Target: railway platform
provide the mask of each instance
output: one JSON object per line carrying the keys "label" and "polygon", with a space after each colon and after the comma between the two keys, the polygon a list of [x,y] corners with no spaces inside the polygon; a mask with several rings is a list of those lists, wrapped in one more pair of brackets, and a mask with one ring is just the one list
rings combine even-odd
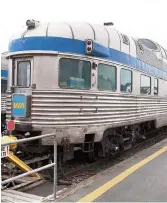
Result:
{"label": "railway platform", "polygon": [[61,197],[60,202],[129,202],[131,201],[136,202],[145,201],[167,202],[167,138],[159,143],[151,147],[140,152],[128,159],[95,176],[90,179],[83,182],[75,188],[68,192],[68,196],[65,195]]}
{"label": "railway platform", "polygon": [[[167,139],[164,140],[150,147],[111,167],[106,170],[91,177],[79,183],[68,188],[61,187],[57,187],[57,197],[56,202],[142,202],[167,202]],[[50,183],[50,185],[47,184],[27,192],[21,192],[9,189],[1,191],[1,201],[6,203],[8,202],[12,203],[19,202],[36,202],[43,203],[50,202],[55,202],[53,196],[53,184]]]}

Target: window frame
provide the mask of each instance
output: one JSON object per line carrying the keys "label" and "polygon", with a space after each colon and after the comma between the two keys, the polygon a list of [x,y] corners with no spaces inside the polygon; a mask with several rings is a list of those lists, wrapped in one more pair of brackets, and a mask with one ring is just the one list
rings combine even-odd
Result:
{"label": "window frame", "polygon": [[141,52],[144,52],[143,44],[142,44],[138,41],[137,40],[139,48]]}
{"label": "window frame", "polygon": [[[61,89],[70,89],[73,90],[71,89],[76,90],[90,90],[92,87],[92,62],[89,60],[87,60],[79,58],[68,57],[62,56],[64,57],[60,57],[58,60],[58,81],[57,79],[58,83],[58,87]],[[61,73],[60,66],[60,60],[62,59],[69,59],[73,60],[84,61],[89,62],[90,66],[90,87],[88,88],[72,88],[68,87],[64,88],[60,86],[60,71]]]}
{"label": "window frame", "polygon": [[[158,51],[158,48],[156,44],[152,41],[148,39],[143,38],[139,38],[141,39],[138,39],[139,44],[143,45],[148,49],[154,51]],[[145,41],[151,42],[153,45],[154,47],[155,45],[155,49],[153,49],[144,44],[143,42],[147,42]]]}
{"label": "window frame", "polygon": [[[140,94],[143,95],[151,95],[152,94],[152,90],[151,89],[152,89],[152,85],[151,76],[147,76],[148,75],[141,74],[140,77]],[[142,76],[146,76],[145,77],[150,78],[150,92],[149,94],[141,93],[141,80]]]}
{"label": "window frame", "polygon": [[[133,92],[133,71],[125,68],[121,68],[120,71],[120,92],[130,94],[134,93]],[[121,91],[121,70],[126,70],[131,72],[131,92],[129,92]]]}
{"label": "window frame", "polygon": [[[117,85],[117,67],[115,65],[103,63],[99,62],[101,63],[98,63],[97,70],[97,90],[102,91],[116,92],[117,92],[117,88],[118,90]],[[114,68],[115,68],[116,72],[115,70],[115,91],[109,90],[99,89],[99,84],[98,86],[99,82],[99,66],[100,64],[110,66]]]}
{"label": "window frame", "polygon": [[164,50],[166,56],[166,60],[167,58],[167,52],[164,48]]}
{"label": "window frame", "polygon": [[164,48],[162,46],[161,48],[161,53],[163,58],[166,59],[167,59],[167,55]]}
{"label": "window frame", "polygon": [[159,82],[158,78],[154,78],[154,89],[155,87],[155,80],[157,80],[157,93],[156,95],[154,91],[154,96],[157,96],[159,93]]}
{"label": "window frame", "polygon": [[[3,78],[1,78],[1,90],[1,94],[5,94],[7,90],[8,86],[8,80]],[[3,86],[4,88],[4,84],[6,88],[5,87],[6,91],[2,91],[3,90],[4,90]],[[2,83],[5,81],[5,84]]]}
{"label": "window frame", "polygon": [[[32,69],[31,60],[30,59],[24,60],[20,59],[22,60],[17,60],[16,63],[17,64],[16,67],[15,75],[16,73],[15,78],[15,82],[13,83],[15,83],[17,87],[22,88],[30,88],[31,87],[32,77]],[[22,86],[18,85],[18,67],[20,63],[22,63],[23,62],[29,62],[30,66],[30,79],[29,86]]]}

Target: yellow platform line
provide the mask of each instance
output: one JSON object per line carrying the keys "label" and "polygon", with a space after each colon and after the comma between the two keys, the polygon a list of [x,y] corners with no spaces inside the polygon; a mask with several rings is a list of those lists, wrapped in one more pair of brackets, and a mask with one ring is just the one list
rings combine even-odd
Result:
{"label": "yellow platform line", "polygon": [[122,173],[106,183],[98,188],[81,199],[77,202],[91,202],[98,198],[99,197],[114,186],[125,179],[127,177],[138,169],[140,168],[149,162],[163,153],[167,151],[167,146],[164,147],[158,151],[141,161],[134,165],[128,169],[126,170]]}
{"label": "yellow platform line", "polygon": [[[9,151],[8,157],[7,157],[9,161],[10,161],[20,169],[25,172],[32,171],[32,169],[25,163],[12,153],[10,152]],[[38,173],[37,173],[30,174],[34,177],[41,178],[39,174]]]}

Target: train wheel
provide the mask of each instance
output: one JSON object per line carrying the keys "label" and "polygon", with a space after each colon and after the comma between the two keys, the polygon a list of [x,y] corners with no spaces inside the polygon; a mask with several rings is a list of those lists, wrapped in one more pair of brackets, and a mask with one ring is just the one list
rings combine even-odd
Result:
{"label": "train wheel", "polygon": [[112,132],[106,131],[104,134],[103,138],[101,142],[101,148],[99,156],[101,156],[105,157],[110,155],[114,155],[118,153],[120,149],[119,144],[115,138],[114,136],[114,132]]}

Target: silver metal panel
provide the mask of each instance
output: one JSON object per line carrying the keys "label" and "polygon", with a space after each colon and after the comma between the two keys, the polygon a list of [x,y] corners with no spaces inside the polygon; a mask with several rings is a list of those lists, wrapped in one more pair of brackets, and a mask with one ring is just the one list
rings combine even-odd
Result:
{"label": "silver metal panel", "polygon": [[161,115],[163,116],[159,116],[156,121],[156,128],[159,128],[164,126],[167,125],[167,115]]}
{"label": "silver metal panel", "polygon": [[[57,90],[53,91],[33,91],[32,96],[32,110],[31,114],[32,126],[35,130],[39,128],[44,130],[49,129],[55,129],[58,135],[58,139],[64,137],[70,137],[71,143],[76,143],[83,142],[85,133],[96,133],[95,140],[99,141],[101,138],[105,129],[109,127],[115,127],[123,125],[127,125],[141,122],[151,120],[156,120],[156,117],[164,116],[167,112],[167,99],[163,98],[145,97],[125,95],[114,94],[108,93],[92,92],[68,90]],[[8,108],[8,113],[10,113],[10,108]]]}
{"label": "silver metal panel", "polygon": [[6,94],[1,94],[1,113],[5,113],[6,111]]}
{"label": "silver metal panel", "polygon": [[[95,58],[93,61],[98,63],[100,62],[108,64],[113,64],[117,66],[117,92],[114,93],[105,91],[97,91],[97,83],[89,90],[60,89],[58,85],[58,63],[59,57],[46,55],[46,56],[35,55],[33,59],[33,73],[32,80],[36,85],[36,89],[32,91],[32,101],[31,116],[29,120],[20,120],[16,118],[16,123],[32,123],[32,130],[46,131],[47,130],[51,131],[55,130],[58,140],[58,145],[63,137],[69,137],[71,143],[80,143],[84,142],[85,134],[90,133],[94,133],[96,142],[100,141],[106,129],[116,127],[138,123],[151,120],[157,121],[156,127],[157,126],[167,125],[166,116],[167,112],[167,108],[166,85],[165,81],[159,79],[159,96],[153,96],[153,88],[153,78],[152,76],[152,94],[144,96],[140,94],[140,78],[141,72],[131,69],[133,72],[133,94],[120,92],[120,69],[126,67],[128,70],[129,67]],[[7,103],[6,107],[7,113],[7,120],[11,119],[11,98],[10,94],[7,98]],[[83,58],[92,62],[92,57],[68,55],[72,58]],[[97,70],[93,71],[97,80]],[[16,91],[24,91],[19,89]],[[51,142],[53,145],[53,138]]]}
{"label": "silver metal panel", "polygon": [[[50,129],[55,129],[57,132],[59,138],[66,137],[70,137],[71,143],[78,143],[83,141],[85,133],[96,133],[95,140],[99,141],[101,138],[105,129],[109,127],[115,127],[123,125],[127,125],[141,122],[151,120],[156,120],[156,118],[163,117],[167,114],[167,98],[147,97],[113,94],[109,93],[91,92],[82,91],[62,90],[56,90],[54,91],[33,91],[32,98],[32,110],[31,114],[32,126],[34,129],[39,128],[43,130]],[[10,119],[11,111],[11,107],[10,98],[8,95],[7,112],[7,119]],[[166,124],[164,120],[162,124]],[[162,123],[162,118],[160,121]]]}
{"label": "silver metal panel", "polygon": [[11,116],[12,112],[11,111],[12,107],[11,98],[12,98],[10,92],[8,95],[7,93],[6,104],[6,118],[7,122],[9,120],[11,120]]}
{"label": "silver metal panel", "polygon": [[108,94],[97,92],[97,93],[73,91],[62,91],[58,90],[56,91],[33,91],[32,100],[32,121],[33,125],[46,125],[53,126],[51,125],[62,126],[68,125],[71,126],[83,126],[89,124],[93,124],[100,125],[103,123],[127,120],[142,117],[153,115],[165,114],[167,111],[166,104],[167,106],[167,99],[159,99],[152,97],[139,97],[127,95],[120,95],[108,93]]}
{"label": "silver metal panel", "polygon": [[38,55],[40,56],[34,56],[33,59],[33,69],[34,67],[33,74],[33,78],[32,80],[35,85],[36,83],[36,89],[50,89],[57,88],[58,86],[57,77],[58,79],[58,65],[57,56],[52,55],[44,56]]}

